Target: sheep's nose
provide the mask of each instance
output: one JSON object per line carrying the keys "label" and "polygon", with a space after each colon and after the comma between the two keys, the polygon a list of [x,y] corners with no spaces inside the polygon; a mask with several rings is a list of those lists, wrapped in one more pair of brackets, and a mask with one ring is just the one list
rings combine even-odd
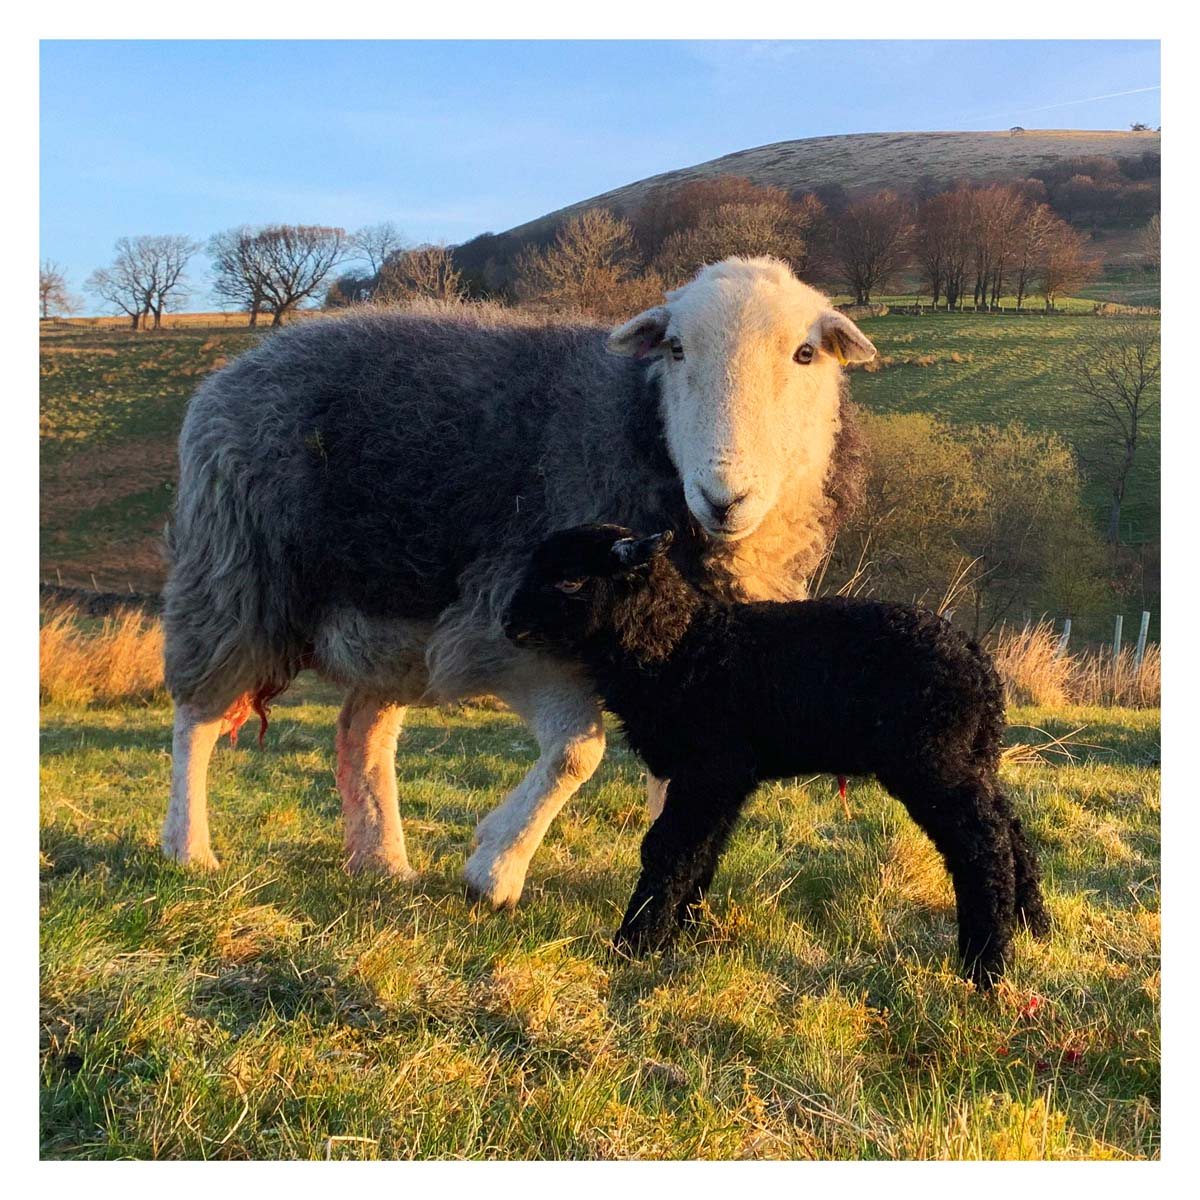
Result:
{"label": "sheep's nose", "polygon": [[749,495],[748,491],[727,500],[722,500],[715,497],[706,489],[701,487],[700,491],[702,496],[718,524],[724,525],[731,511]]}

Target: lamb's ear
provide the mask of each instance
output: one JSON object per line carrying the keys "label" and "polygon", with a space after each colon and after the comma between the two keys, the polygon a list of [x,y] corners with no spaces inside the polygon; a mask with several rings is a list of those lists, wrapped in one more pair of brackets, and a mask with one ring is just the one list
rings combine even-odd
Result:
{"label": "lamb's ear", "polygon": [[637,539],[627,537],[619,539],[613,544],[612,553],[623,568],[627,569],[643,565],[664,554],[673,542],[673,531],[667,530],[645,538]]}
{"label": "lamb's ear", "polygon": [[659,306],[643,312],[611,332],[607,342],[609,352],[620,355],[641,358],[657,352],[662,348],[670,315],[667,307]]}
{"label": "lamb's ear", "polygon": [[821,315],[808,332],[808,342],[836,358],[842,366],[850,362],[864,362],[873,359],[877,352],[873,344],[850,319],[841,313],[831,309]]}

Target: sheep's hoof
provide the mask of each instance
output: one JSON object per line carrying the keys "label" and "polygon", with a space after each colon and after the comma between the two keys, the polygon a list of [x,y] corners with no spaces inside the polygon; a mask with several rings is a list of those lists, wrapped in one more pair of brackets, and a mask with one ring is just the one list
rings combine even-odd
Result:
{"label": "sheep's hoof", "polygon": [[469,859],[463,871],[468,895],[476,903],[488,905],[494,910],[513,910],[519,901],[524,889],[527,864],[510,856],[501,855],[495,856],[489,849],[481,847]]}
{"label": "sheep's hoof", "polygon": [[410,866],[405,856],[375,851],[352,852],[346,864],[347,871],[353,874],[372,873],[389,877],[403,883],[412,883],[419,879],[419,873]]}
{"label": "sheep's hoof", "polygon": [[170,839],[164,836],[162,843],[162,850],[165,857],[192,870],[208,872],[218,870],[221,865],[207,844],[201,846],[177,845]]}

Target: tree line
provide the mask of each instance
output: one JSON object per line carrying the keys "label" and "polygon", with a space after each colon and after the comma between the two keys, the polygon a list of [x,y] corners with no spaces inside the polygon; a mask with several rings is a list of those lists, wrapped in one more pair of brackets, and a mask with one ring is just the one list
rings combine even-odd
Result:
{"label": "tree line", "polygon": [[[181,309],[193,293],[186,269],[199,252],[206,251],[211,266],[212,290],[223,305],[248,313],[251,327],[267,316],[276,327],[301,306],[316,299],[330,305],[366,300],[399,300],[411,295],[439,295],[449,298],[459,294],[458,278],[448,249],[441,246],[406,246],[399,231],[387,222],[348,232],[336,226],[280,224],[236,227],[214,235],[205,244],[183,235],[146,235],[118,238],[111,263],[90,273],[83,289],[111,311],[127,316],[132,329],[159,329],[164,312]],[[85,302],[71,294],[64,269],[54,261],[45,260],[39,271],[39,313],[42,319],[79,310]],[[352,276],[328,286],[334,270],[356,259],[369,264],[371,288],[360,287]]]}
{"label": "tree line", "polygon": [[[915,287],[933,308],[993,310],[1009,295],[1020,309],[1036,297],[1048,310],[1099,273],[1086,236],[1055,208],[1066,203],[1064,189],[1083,178],[1118,191],[1148,182],[1127,177],[1136,167],[1101,158],[1052,165],[1041,178],[983,185],[920,183],[909,195],[888,189],[851,199],[838,184],[797,193],[730,175],[653,188],[627,217],[602,209],[583,210],[536,240],[484,234],[459,246],[408,245],[395,225],[385,221],[348,233],[338,226],[281,224],[234,227],[201,243],[179,234],[118,239],[112,263],[93,272],[83,287],[112,311],[126,315],[132,328],[159,328],[164,311],[181,308],[191,294],[185,268],[202,249],[210,259],[213,291],[223,304],[278,325],[301,306],[317,301],[328,307],[429,297],[445,300],[480,298],[581,312],[608,321],[629,314],[685,280],[704,264],[735,254],[770,255],[788,262],[801,277],[869,305],[894,286]],[[39,283],[39,310],[44,317],[76,307],[59,266],[45,262]],[[1158,266],[1158,216],[1154,213],[1139,235],[1142,260],[1152,270]],[[1063,174],[1083,165],[1094,175]]]}

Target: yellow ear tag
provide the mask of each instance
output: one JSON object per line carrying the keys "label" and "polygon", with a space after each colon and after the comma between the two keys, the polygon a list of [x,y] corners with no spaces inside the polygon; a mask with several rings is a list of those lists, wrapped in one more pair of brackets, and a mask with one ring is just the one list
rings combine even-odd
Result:
{"label": "yellow ear tag", "polygon": [[848,360],[844,355],[840,343],[835,342],[835,354],[840,365],[844,367],[848,365]]}

